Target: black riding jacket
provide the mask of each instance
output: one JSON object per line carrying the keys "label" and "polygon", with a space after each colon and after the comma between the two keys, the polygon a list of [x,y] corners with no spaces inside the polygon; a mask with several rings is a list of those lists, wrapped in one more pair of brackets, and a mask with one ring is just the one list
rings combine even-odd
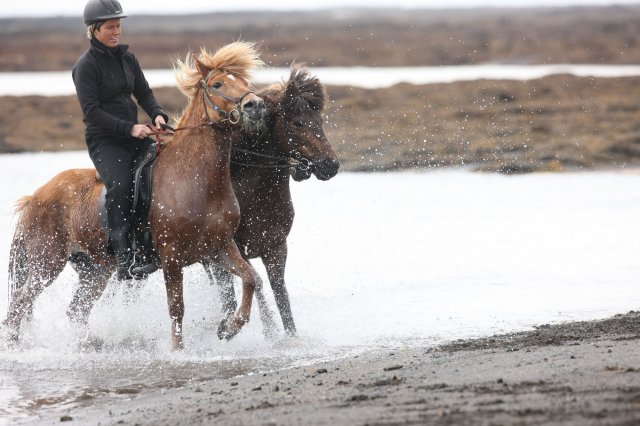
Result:
{"label": "black riding jacket", "polygon": [[168,117],[161,109],[144,76],[136,57],[129,51],[127,45],[120,45],[114,48],[108,48],[95,39],[91,39],[91,45],[78,60],[73,68],[72,76],[82,111],[86,137],[101,135],[116,135],[120,137],[129,137],[133,126],[137,123],[137,107],[130,95],[134,95],[138,103],[154,122],[157,116],[162,115],[168,122]]}

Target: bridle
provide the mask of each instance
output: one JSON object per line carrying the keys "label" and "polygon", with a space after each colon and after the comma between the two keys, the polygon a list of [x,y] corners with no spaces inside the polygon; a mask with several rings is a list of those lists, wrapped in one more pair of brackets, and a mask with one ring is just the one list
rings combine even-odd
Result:
{"label": "bridle", "polygon": [[[206,82],[215,70],[211,70],[205,78],[200,81],[203,103],[208,122],[203,123],[196,125],[174,128],[165,124],[160,125],[164,131],[174,132],[194,128],[206,126],[211,126],[228,120],[231,124],[237,124],[242,116],[241,105],[242,100],[248,95],[255,92],[249,90],[241,96],[237,98],[233,98],[206,84]],[[281,169],[286,168],[307,171],[313,167],[313,161],[303,157],[301,153],[296,150],[288,155],[274,155],[266,154],[244,148],[234,147],[231,150],[247,155],[274,160],[276,162],[269,164],[262,164],[248,163],[232,160],[231,163],[238,165],[260,168],[266,168]],[[235,108],[230,111],[223,110],[212,102],[208,94],[209,92],[235,104]],[[206,106],[207,104],[221,116],[222,120],[217,121],[211,120]],[[236,118],[234,122],[234,114]]]}
{"label": "bridle", "polygon": [[[167,124],[161,124],[162,131],[154,133],[159,147],[162,143],[160,135],[173,133],[179,131],[203,127],[211,127],[217,124],[227,121],[232,124],[237,124],[240,120],[243,114],[241,108],[242,100],[248,95],[256,92],[249,90],[241,96],[237,98],[233,98],[206,84],[206,82],[215,70],[211,70],[204,79],[200,80],[202,99],[207,121],[199,124],[180,127],[175,128]],[[209,92],[226,100],[234,103],[235,107],[230,111],[225,111],[213,103],[208,94]],[[207,104],[223,118],[217,121],[211,119],[208,111]]]}
{"label": "bridle", "polygon": [[[211,70],[205,78],[200,81],[203,103],[206,115],[210,125],[224,121],[228,121],[232,124],[237,124],[240,120],[242,115],[241,104],[244,98],[248,95],[255,92],[249,90],[241,96],[237,98],[231,97],[208,85],[206,82],[209,78],[216,70]],[[209,96],[209,92],[221,98],[234,103],[235,108],[230,111],[225,111],[213,103]],[[222,120],[216,122],[211,119],[207,108],[206,107],[207,104],[221,116]]]}

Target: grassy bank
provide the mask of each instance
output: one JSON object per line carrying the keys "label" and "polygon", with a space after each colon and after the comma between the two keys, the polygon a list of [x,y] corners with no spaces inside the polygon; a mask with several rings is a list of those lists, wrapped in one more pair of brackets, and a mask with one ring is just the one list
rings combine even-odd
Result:
{"label": "grassy bank", "polygon": [[[638,166],[640,161],[640,77],[607,79],[583,78],[561,75],[526,82],[510,81],[479,81],[415,86],[404,83],[387,89],[370,90],[347,87],[329,87],[330,102],[326,113],[325,128],[326,134],[338,153],[345,171],[375,171],[448,166],[464,166],[475,170],[511,173],[547,171],[586,170]],[[0,118],[0,152],[77,150],[85,148],[80,110],[75,96],[49,97],[1,97],[4,113]],[[177,115],[184,107],[185,99],[174,87],[155,90],[160,102],[171,114]]]}

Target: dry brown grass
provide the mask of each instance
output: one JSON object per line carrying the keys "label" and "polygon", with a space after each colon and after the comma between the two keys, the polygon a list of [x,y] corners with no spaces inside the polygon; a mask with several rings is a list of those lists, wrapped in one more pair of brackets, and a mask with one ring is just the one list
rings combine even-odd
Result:
{"label": "dry brown grass", "polygon": [[[640,164],[640,77],[613,79],[581,78],[563,75],[525,82],[511,81],[480,81],[418,86],[403,84],[387,89],[371,90],[346,87],[328,87],[331,101],[328,105],[325,129],[341,160],[344,170],[361,171],[450,166],[463,166],[478,170],[512,173],[620,167]],[[30,97],[2,97],[6,113],[0,116],[0,152],[77,149],[85,149],[81,117],[75,96],[57,97]],[[160,103],[172,114],[178,114],[184,106],[184,97],[174,88],[163,88],[155,91]]]}
{"label": "dry brown grass", "polygon": [[342,161],[349,170],[384,170],[410,167],[469,166],[473,169],[506,172],[551,171],[625,166],[640,163],[640,106],[633,99],[640,94],[639,78],[607,79],[578,78],[564,75],[526,82],[508,81],[480,81],[421,86],[401,85],[386,90],[362,91],[354,95],[354,89],[332,89],[336,107],[331,112],[331,140],[341,153]]}

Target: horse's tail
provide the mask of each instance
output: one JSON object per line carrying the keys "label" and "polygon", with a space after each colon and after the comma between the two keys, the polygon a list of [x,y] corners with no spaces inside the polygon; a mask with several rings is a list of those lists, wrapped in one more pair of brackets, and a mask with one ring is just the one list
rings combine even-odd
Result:
{"label": "horse's tail", "polygon": [[16,202],[15,213],[17,217],[17,221],[10,249],[8,275],[8,301],[11,302],[13,295],[23,287],[27,280],[29,272],[26,245],[24,234],[24,226],[23,219],[25,210],[30,206],[31,196],[24,196]]}

